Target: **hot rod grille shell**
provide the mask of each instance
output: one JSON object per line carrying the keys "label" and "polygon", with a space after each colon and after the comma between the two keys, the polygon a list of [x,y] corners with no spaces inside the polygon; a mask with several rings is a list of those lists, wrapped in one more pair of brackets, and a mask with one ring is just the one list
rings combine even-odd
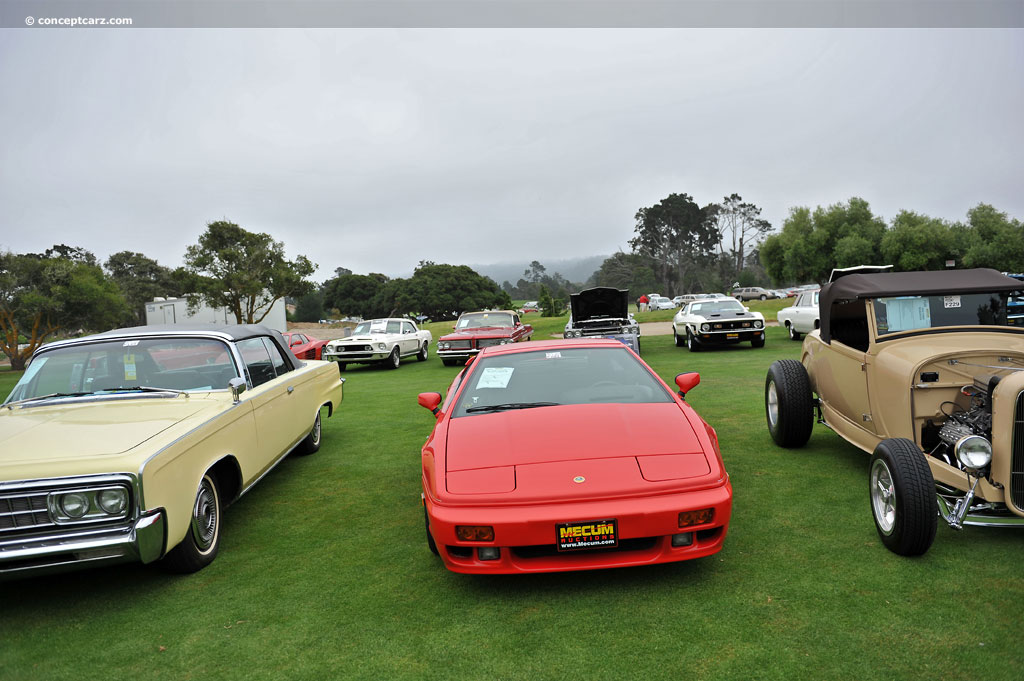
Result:
{"label": "hot rod grille shell", "polygon": [[1020,392],[1017,397],[1014,414],[1014,423],[1011,441],[1012,447],[1010,481],[1010,495],[1013,505],[1019,509],[1024,509],[1024,392]]}

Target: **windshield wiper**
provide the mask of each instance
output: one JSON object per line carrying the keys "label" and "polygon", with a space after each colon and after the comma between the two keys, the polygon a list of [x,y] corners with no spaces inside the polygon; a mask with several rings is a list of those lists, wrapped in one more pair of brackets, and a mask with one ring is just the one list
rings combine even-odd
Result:
{"label": "windshield wiper", "polygon": [[188,395],[187,391],[175,389],[146,386],[120,386],[113,388],[106,388],[96,392],[98,393],[105,392],[129,392],[133,391],[144,392],[168,392],[178,394],[183,394]]}
{"label": "windshield wiper", "polygon": [[467,413],[500,411],[549,406],[559,406],[561,403],[551,402],[515,402],[492,405],[486,405],[470,407],[465,410]]}
{"label": "windshield wiper", "polygon": [[54,398],[65,397],[75,397],[89,395],[93,394],[92,390],[82,392],[58,392],[32,397],[10,402],[4,405],[10,409],[15,405]]}

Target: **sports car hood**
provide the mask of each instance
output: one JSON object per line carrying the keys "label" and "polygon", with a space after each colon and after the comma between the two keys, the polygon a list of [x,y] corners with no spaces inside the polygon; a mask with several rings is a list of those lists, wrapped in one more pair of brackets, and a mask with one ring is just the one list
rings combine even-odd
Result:
{"label": "sports car hood", "polygon": [[628,290],[621,290],[609,287],[596,287],[576,293],[570,295],[571,313],[574,322],[583,322],[591,319],[606,318],[626,319],[628,315]]}
{"label": "sports car hood", "polygon": [[[520,410],[458,418],[449,422],[446,450],[447,488],[452,494],[483,494],[504,493],[521,501],[555,497],[576,498],[650,492],[653,486],[678,486],[680,480],[694,481],[718,474],[719,466],[708,459],[695,431],[675,403],[659,404],[625,404],[571,405]],[[575,477],[584,477],[583,483],[574,482]]]}
{"label": "sports car hood", "polygon": [[201,411],[215,406],[215,402],[201,398],[180,396],[173,398],[144,397],[107,399],[75,403],[67,401],[50,403],[23,408],[0,408],[0,467],[37,464],[49,461],[118,455],[156,437],[162,432]]}

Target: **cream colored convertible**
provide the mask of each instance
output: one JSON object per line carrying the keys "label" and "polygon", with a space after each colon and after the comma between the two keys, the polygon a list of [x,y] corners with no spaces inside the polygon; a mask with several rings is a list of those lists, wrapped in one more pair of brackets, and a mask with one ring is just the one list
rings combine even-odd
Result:
{"label": "cream colored convertible", "polygon": [[342,380],[334,363],[296,360],[278,332],[259,326],[221,326],[203,325],[123,329],[45,346],[34,355],[22,377],[0,409],[0,577],[12,577],[126,561],[152,562],[161,559],[172,570],[191,573],[209,564],[219,552],[222,508],[243,494],[290,452],[313,453],[321,444],[321,413],[332,414],[342,401]]}

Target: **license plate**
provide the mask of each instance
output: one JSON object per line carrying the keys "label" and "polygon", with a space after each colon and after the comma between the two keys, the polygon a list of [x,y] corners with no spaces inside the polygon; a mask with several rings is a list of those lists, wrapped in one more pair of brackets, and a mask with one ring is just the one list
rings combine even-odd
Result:
{"label": "license plate", "polygon": [[612,519],[593,521],[585,521],[556,524],[556,546],[559,551],[568,551],[614,547],[618,545],[617,519]]}
{"label": "license plate", "polygon": [[736,333],[728,333],[727,336],[727,338],[738,338],[740,334]]}

